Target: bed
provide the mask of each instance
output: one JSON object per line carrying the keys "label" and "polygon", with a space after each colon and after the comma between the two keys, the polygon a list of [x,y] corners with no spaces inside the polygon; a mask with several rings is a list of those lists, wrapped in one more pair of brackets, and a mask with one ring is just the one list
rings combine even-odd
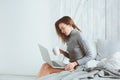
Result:
{"label": "bed", "polygon": [[[63,71],[58,73],[55,73],[45,76],[42,77],[37,79],[38,80],[120,80],[120,70],[116,70],[112,69],[114,70],[107,68],[105,68],[101,66],[100,67],[88,68],[87,67],[84,71],[82,67],[81,69],[83,70],[78,70],[71,72],[67,71]],[[99,61],[102,59],[106,58],[107,57],[109,56],[107,55],[111,55],[113,54],[117,51],[119,51],[120,52],[120,41],[112,40],[97,40],[96,45],[97,53],[96,60]],[[120,55],[120,53],[118,54]]]}

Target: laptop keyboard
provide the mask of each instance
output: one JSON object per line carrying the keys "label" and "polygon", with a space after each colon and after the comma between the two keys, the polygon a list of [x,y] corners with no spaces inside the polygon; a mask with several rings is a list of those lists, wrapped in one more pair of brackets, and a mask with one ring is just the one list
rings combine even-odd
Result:
{"label": "laptop keyboard", "polygon": [[58,62],[53,61],[52,60],[52,64],[57,67],[61,67],[62,66],[57,63]]}

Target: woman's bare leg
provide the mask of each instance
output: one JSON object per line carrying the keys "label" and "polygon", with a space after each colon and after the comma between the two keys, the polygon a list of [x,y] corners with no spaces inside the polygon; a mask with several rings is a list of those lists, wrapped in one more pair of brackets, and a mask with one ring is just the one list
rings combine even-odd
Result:
{"label": "woman's bare leg", "polygon": [[55,73],[63,71],[65,69],[57,68],[52,68],[49,64],[45,63],[44,63],[41,68],[37,76],[37,78],[39,78],[46,75],[53,73]]}

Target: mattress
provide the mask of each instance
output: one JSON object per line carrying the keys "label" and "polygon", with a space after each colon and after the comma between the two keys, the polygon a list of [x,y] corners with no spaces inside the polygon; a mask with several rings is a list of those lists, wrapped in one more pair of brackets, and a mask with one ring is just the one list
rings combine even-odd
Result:
{"label": "mattress", "polygon": [[35,80],[35,76],[30,76],[18,75],[0,75],[0,80]]}

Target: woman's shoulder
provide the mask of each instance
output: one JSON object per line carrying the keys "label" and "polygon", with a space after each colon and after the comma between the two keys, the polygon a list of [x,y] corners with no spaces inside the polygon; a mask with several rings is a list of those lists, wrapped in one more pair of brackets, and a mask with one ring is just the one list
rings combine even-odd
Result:
{"label": "woman's shoulder", "polygon": [[81,39],[82,40],[86,40],[86,38],[83,32],[79,31],[76,35],[76,37],[79,41]]}
{"label": "woman's shoulder", "polygon": [[73,37],[71,38],[78,39],[82,38],[83,40],[84,36],[84,33],[83,32],[76,29],[74,29],[71,35]]}
{"label": "woman's shoulder", "polygon": [[77,31],[76,36],[79,37],[83,37],[84,35],[84,33],[80,31]]}

